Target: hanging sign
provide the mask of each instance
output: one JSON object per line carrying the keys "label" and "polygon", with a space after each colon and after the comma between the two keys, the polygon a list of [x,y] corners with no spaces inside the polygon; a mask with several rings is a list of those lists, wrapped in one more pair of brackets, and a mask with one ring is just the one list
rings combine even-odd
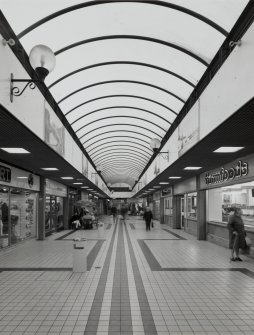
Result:
{"label": "hanging sign", "polygon": [[11,169],[5,166],[0,165],[0,181],[5,182],[6,182],[10,183],[11,181]]}

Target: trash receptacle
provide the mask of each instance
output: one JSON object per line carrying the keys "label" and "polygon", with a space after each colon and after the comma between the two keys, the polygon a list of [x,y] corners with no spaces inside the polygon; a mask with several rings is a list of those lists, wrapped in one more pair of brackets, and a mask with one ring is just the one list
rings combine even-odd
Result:
{"label": "trash receptacle", "polygon": [[87,270],[87,257],[85,245],[86,241],[86,239],[82,238],[83,239],[78,238],[80,239],[74,239],[73,250],[73,272],[77,272],[79,273],[86,272]]}
{"label": "trash receptacle", "polygon": [[100,221],[98,223],[98,238],[104,238],[105,232],[104,227],[104,223]]}

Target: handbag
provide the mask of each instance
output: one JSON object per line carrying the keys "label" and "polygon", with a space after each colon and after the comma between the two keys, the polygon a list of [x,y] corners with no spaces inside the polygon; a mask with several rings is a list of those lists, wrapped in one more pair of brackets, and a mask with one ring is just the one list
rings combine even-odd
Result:
{"label": "handbag", "polygon": [[153,221],[151,221],[151,226],[153,229],[154,226]]}

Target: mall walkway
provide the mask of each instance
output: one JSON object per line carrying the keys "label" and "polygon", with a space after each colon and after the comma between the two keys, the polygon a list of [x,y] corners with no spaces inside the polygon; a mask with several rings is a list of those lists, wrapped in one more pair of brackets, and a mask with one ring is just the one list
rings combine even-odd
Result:
{"label": "mall walkway", "polygon": [[[188,234],[156,223],[152,231],[146,233],[143,219],[136,217],[130,217],[125,224],[112,225],[112,217],[104,217],[105,227],[105,238],[99,238],[97,230],[64,231],[51,236],[44,241],[28,241],[14,247],[0,251],[0,335],[15,334],[39,335],[48,334],[82,335],[125,334],[149,335],[160,334],[205,334],[210,335],[221,334],[225,335],[254,334],[254,260],[245,256],[243,262],[229,263],[230,251],[205,241],[198,241]],[[72,273],[73,237],[83,237],[87,238],[86,247],[88,255],[88,271],[84,273]]]}

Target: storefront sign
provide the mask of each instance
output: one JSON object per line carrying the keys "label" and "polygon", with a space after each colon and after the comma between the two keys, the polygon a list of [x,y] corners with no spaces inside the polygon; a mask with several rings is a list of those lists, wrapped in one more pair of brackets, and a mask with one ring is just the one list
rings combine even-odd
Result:
{"label": "storefront sign", "polygon": [[161,196],[170,195],[172,194],[172,187],[170,187],[163,189],[161,192]]}
{"label": "storefront sign", "polygon": [[67,188],[66,186],[61,184],[57,182],[52,180],[46,179],[46,194],[49,195],[53,195],[62,197],[66,197],[67,195]]}
{"label": "storefront sign", "polygon": [[249,170],[248,164],[247,162],[243,162],[239,159],[236,166],[225,169],[223,166],[220,171],[213,173],[206,173],[205,177],[205,181],[206,185],[209,185],[221,183],[234,180],[235,178],[239,178],[247,175]]}
{"label": "storefront sign", "polygon": [[10,183],[11,181],[11,169],[5,166],[0,165],[0,181],[6,182]]}

